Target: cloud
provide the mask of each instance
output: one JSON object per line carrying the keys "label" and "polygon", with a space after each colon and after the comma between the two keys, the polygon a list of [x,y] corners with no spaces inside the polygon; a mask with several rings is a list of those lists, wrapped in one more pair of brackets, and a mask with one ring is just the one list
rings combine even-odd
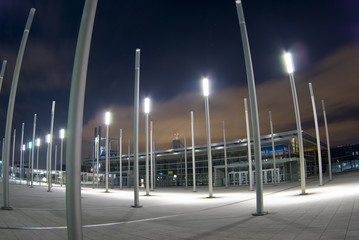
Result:
{"label": "cloud", "polygon": [[[358,110],[359,104],[357,92],[359,88],[359,70],[357,66],[359,53],[359,44],[353,44],[340,49],[330,56],[307,69],[295,74],[295,80],[296,84],[303,130],[315,135],[312,106],[309,91],[308,83],[312,82],[314,91],[321,136],[321,140],[325,142],[325,133],[322,113],[321,100],[325,100],[330,137],[332,145],[337,145],[357,142],[359,121]],[[171,142],[176,132],[180,133],[180,139],[183,139],[185,127],[187,131],[187,144],[190,145],[190,111],[194,111],[195,139],[195,144],[206,144],[206,132],[204,106],[204,100],[200,93],[189,92],[180,94],[166,101],[156,101],[152,103],[153,112],[149,113],[154,125],[154,133],[157,149],[164,149],[171,148]],[[274,131],[279,132],[292,130],[296,129],[295,116],[289,78],[283,73],[283,78],[269,80],[256,86],[257,90],[261,135],[270,134],[268,111],[272,111]],[[237,87],[218,91],[212,90],[213,94],[209,97],[212,142],[223,141],[222,120],[226,121],[226,133],[227,141],[246,137],[243,98],[248,98],[248,91],[246,87]],[[109,108],[113,114],[113,123],[110,127],[110,137],[119,138],[119,130],[123,128],[124,144],[129,139],[133,142],[133,106],[112,106]],[[104,112],[98,112],[95,117],[86,123],[83,134],[84,139],[91,139],[93,134],[93,127],[103,125]],[[144,115],[141,107],[139,137],[140,151],[144,151],[145,142],[144,123]]]}

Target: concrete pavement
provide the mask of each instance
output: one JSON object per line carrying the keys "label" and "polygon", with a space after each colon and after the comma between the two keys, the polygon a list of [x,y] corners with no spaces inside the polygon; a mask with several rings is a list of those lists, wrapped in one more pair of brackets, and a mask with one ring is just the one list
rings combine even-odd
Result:
{"label": "concrete pavement", "polygon": [[[208,198],[208,187],[198,187],[196,193],[192,192],[192,188],[160,188],[150,192],[151,196],[146,196],[143,188],[140,192],[140,203],[143,208],[132,208],[133,200],[133,190],[126,188],[122,190],[116,189],[110,189],[110,193],[104,193],[104,189],[82,188],[83,231],[85,239],[265,239],[283,239],[287,240],[296,239],[359,239],[359,171],[333,175],[333,182],[324,177],[324,186],[320,186],[317,178],[307,179],[307,195],[300,195],[300,183],[296,182],[273,185],[264,185],[264,210],[270,214],[263,216],[252,216],[256,208],[255,193],[248,191],[248,186],[237,186],[226,189],[222,187],[214,188],[214,198]],[[67,239],[65,201],[65,189],[55,185],[52,192],[47,192],[46,185],[30,188],[25,185],[10,184],[10,202],[15,210],[9,211],[0,211],[0,239]]]}

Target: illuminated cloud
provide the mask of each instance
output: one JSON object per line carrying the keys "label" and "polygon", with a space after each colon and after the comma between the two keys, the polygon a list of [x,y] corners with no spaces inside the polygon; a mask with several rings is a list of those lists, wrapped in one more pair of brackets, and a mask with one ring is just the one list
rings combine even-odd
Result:
{"label": "illuminated cloud", "polygon": [[[321,100],[325,99],[331,144],[335,145],[351,143],[356,143],[358,139],[359,116],[358,112],[359,106],[358,95],[359,83],[358,79],[359,70],[357,66],[359,53],[359,44],[354,44],[340,49],[332,55],[311,67],[295,74],[299,104],[303,130],[315,135],[312,107],[309,92],[308,83],[312,82],[315,96],[321,136],[321,140],[325,142],[325,135],[321,104]],[[190,144],[190,111],[194,111],[195,127],[195,144],[205,144],[206,140],[204,105],[204,100],[200,92],[191,92],[177,95],[171,99],[164,101],[152,101],[152,111],[149,118],[154,121],[154,133],[157,149],[171,148],[171,142],[176,132],[180,133],[180,138],[183,139],[184,128],[187,128],[187,143]],[[275,132],[287,131],[296,129],[291,90],[288,76],[283,72],[283,79],[272,79],[257,85],[258,106],[260,119],[261,135],[270,134],[268,111],[272,111],[274,128]],[[237,87],[213,92],[209,97],[211,124],[212,142],[222,141],[222,121],[226,120],[227,140],[232,140],[245,137],[245,122],[243,98],[248,98],[248,91],[246,87]],[[110,127],[110,137],[119,138],[119,129],[123,130],[125,144],[129,138],[132,145],[133,131],[133,111],[132,106],[112,106],[108,108],[113,114],[113,123]],[[103,125],[103,112],[99,112],[95,118],[88,121],[84,127],[84,139],[91,139],[94,126]],[[144,151],[144,112],[140,113],[140,151]]]}

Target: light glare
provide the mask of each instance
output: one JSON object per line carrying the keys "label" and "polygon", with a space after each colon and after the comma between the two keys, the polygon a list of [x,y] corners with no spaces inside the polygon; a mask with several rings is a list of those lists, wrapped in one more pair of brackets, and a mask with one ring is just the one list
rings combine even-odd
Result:
{"label": "light glare", "polygon": [[108,125],[110,124],[110,114],[111,116],[110,112],[106,112],[105,115],[105,124]]}
{"label": "light glare", "polygon": [[46,137],[46,143],[50,143],[51,140],[50,135],[51,134],[47,134]]}
{"label": "light glare", "polygon": [[28,144],[28,149],[32,149],[32,143],[31,140]]}
{"label": "light glare", "polygon": [[65,129],[60,129],[60,139],[64,139],[65,137]]}
{"label": "light glare", "polygon": [[203,85],[203,95],[205,96],[209,96],[209,85],[208,78],[204,78],[202,81]]}
{"label": "light glare", "polygon": [[287,70],[288,73],[290,74],[294,72],[294,68],[291,54],[289,53],[285,53],[284,57],[285,59]]}
{"label": "light glare", "polygon": [[145,113],[149,114],[148,113],[150,112],[150,99],[149,98],[145,98]]}
{"label": "light glare", "polygon": [[39,138],[37,138],[35,144],[36,142],[36,146],[39,147],[41,144],[41,139]]}

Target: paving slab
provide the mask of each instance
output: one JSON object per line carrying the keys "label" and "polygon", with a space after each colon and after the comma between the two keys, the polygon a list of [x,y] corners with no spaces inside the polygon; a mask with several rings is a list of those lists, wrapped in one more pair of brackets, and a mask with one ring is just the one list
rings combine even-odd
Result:
{"label": "paving slab", "polygon": [[[81,192],[82,202],[83,239],[225,239],[284,239],[288,240],[311,239],[342,239],[346,240],[359,239],[359,171],[345,173],[333,175],[333,180],[324,179],[324,185],[320,186],[317,178],[307,178],[306,195],[301,195],[300,182],[290,182],[273,185],[264,185],[264,209],[269,214],[262,216],[251,216],[256,210],[256,193],[244,185],[227,188],[221,187],[214,187],[214,198],[208,198],[208,187],[197,187],[198,192],[192,192],[191,188],[186,189],[181,187],[167,188],[158,188],[150,192],[151,196],[145,196],[144,188],[140,190],[140,203],[143,208],[132,208],[133,200],[133,190],[128,188],[121,189],[110,189],[110,193],[104,193],[104,189],[88,187],[83,187]],[[38,186],[36,183],[33,189],[23,184],[10,183],[10,202],[14,210],[10,211],[0,211],[0,239],[67,239],[65,187],[54,185],[51,192],[47,192],[47,185]],[[0,195],[2,199],[2,188]]]}

